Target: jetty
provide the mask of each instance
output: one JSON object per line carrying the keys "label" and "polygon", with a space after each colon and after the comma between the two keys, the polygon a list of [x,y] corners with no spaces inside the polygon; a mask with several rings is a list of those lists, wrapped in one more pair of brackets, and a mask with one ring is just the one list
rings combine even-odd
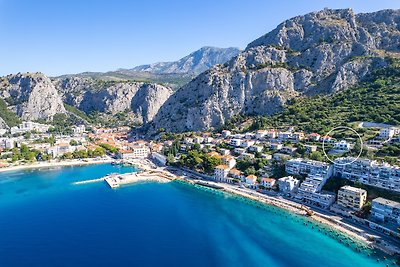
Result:
{"label": "jetty", "polygon": [[86,180],[74,182],[71,184],[76,185],[84,184],[93,183],[100,182],[104,181],[107,177],[107,176],[105,177],[95,179],[87,180]]}

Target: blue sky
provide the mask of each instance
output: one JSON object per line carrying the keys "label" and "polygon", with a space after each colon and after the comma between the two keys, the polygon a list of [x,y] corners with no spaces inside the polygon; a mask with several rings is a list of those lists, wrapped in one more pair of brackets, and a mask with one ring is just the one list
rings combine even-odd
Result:
{"label": "blue sky", "polygon": [[328,7],[333,8],[352,8],[356,12],[368,12],[391,8],[400,9],[400,0],[278,0],[168,0],[107,0],[0,0],[0,30],[2,34],[0,41],[0,75],[19,72],[33,71],[41,71],[49,75],[56,75],[89,71],[105,71],[133,67],[141,64],[176,60],[203,46],[234,47],[244,48],[249,42],[273,29],[282,21],[289,18]]}

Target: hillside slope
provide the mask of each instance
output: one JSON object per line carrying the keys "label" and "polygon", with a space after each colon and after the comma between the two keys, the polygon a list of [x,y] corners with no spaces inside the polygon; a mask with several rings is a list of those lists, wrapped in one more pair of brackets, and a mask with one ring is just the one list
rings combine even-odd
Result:
{"label": "hillside slope", "polygon": [[169,131],[196,131],[216,128],[238,114],[255,115],[269,115],[281,112],[289,101],[296,98],[321,94],[332,94],[348,89],[364,79],[372,71],[387,66],[386,56],[398,57],[400,50],[400,10],[387,10],[366,14],[355,14],[351,9],[339,10],[326,9],[293,18],[284,22],[271,32],[250,43],[244,51],[224,65],[217,65],[203,73],[179,90],[165,102],[149,127],[153,131],[163,128]]}

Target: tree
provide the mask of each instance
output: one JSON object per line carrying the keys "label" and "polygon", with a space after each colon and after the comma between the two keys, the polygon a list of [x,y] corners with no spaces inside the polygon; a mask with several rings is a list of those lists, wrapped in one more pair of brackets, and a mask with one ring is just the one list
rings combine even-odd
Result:
{"label": "tree", "polygon": [[250,175],[254,175],[256,172],[255,168],[252,166],[248,167],[244,172],[244,173],[246,176]]}
{"label": "tree", "polygon": [[70,142],[70,145],[73,146],[78,146],[79,144],[76,140],[72,139]]}

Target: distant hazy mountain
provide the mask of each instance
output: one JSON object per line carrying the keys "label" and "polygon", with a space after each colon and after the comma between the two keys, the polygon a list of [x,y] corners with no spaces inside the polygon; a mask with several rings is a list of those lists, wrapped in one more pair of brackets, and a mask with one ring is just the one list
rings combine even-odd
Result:
{"label": "distant hazy mountain", "polygon": [[228,48],[206,47],[202,47],[202,48],[194,52],[189,55],[184,57],[177,61],[173,62],[162,62],[151,64],[138,66],[129,70],[137,72],[148,72],[158,74],[189,74],[187,73],[195,74],[199,74],[207,70],[214,65],[219,64],[223,64],[229,60],[237,55],[241,51],[237,48]]}

